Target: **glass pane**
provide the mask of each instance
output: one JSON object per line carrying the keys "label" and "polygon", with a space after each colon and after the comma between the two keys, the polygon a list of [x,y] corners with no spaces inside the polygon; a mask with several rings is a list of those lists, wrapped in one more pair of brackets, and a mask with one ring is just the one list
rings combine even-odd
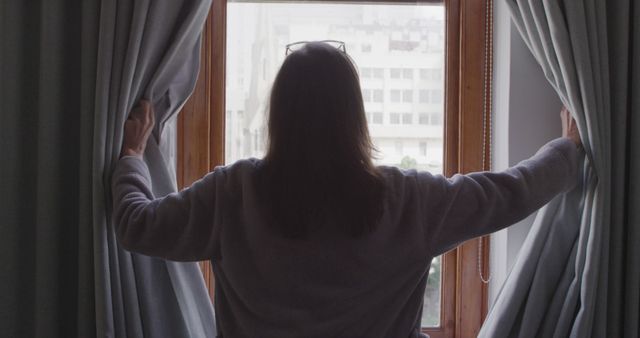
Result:
{"label": "glass pane", "polygon": [[[297,41],[336,40],[345,42],[346,51],[355,61],[359,69],[366,111],[371,135],[378,151],[376,163],[410,169],[428,170],[435,174],[443,173],[443,102],[444,84],[442,76],[444,65],[444,7],[440,5],[416,5],[309,3],[253,3],[244,1],[228,3],[226,72],[226,162],[231,163],[242,158],[263,156],[265,150],[266,128],[265,123],[266,105],[271,84],[286,54],[286,45]],[[441,256],[433,260],[429,273],[422,322],[424,327],[440,326]]]}

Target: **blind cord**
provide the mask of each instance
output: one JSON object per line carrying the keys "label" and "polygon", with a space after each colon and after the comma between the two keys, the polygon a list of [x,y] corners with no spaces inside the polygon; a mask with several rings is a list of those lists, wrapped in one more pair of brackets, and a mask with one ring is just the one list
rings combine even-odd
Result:
{"label": "blind cord", "polygon": [[[484,70],[483,110],[483,131],[482,162],[483,170],[491,170],[491,165],[492,151],[491,147],[493,126],[492,115],[492,102],[493,76],[492,77],[493,64],[493,0],[487,0],[485,11],[485,47]],[[485,278],[484,273],[483,255],[484,243],[484,237],[480,237],[478,241],[478,260],[477,264],[479,277],[482,283],[487,284],[491,281],[491,274]]]}

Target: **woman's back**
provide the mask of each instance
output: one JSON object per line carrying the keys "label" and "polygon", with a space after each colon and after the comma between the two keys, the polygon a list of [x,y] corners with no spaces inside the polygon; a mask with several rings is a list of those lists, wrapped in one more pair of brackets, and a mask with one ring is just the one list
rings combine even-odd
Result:
{"label": "woman's back", "polygon": [[182,192],[151,201],[147,167],[138,157],[125,157],[119,161],[113,179],[113,188],[119,239],[125,248],[145,254],[175,260],[200,260],[211,259],[216,279],[215,305],[220,333],[233,337],[418,337],[424,290],[431,259],[467,239],[495,231],[525,217],[572,184],[576,171],[576,147],[569,139],[558,139],[548,144],[535,156],[504,172],[457,175],[450,179],[424,172],[404,171],[387,167],[379,167],[386,186],[384,211],[375,231],[356,238],[331,229],[319,227],[304,239],[291,239],[279,234],[265,221],[255,179],[261,160],[242,160],[231,166],[218,168]]}
{"label": "woman's back", "polygon": [[253,178],[260,165],[260,160],[241,161],[230,167],[221,170],[228,179],[227,194],[242,194],[228,199],[232,203],[224,207],[227,217],[220,234],[219,258],[212,260],[216,282],[216,310],[221,331],[232,337],[379,337],[395,336],[400,328],[408,338],[413,329],[420,327],[420,310],[431,258],[427,250],[423,231],[416,211],[420,210],[417,188],[403,182],[413,179],[392,168],[383,169],[385,179],[396,181],[389,193],[394,197],[389,199],[387,209],[374,232],[355,238],[330,227],[319,227],[304,239],[290,239],[279,234],[265,221]]}

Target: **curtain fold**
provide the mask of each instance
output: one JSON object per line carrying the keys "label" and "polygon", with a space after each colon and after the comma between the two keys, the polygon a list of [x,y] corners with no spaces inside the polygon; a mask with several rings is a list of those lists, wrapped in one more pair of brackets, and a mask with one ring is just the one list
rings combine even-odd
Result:
{"label": "curtain fold", "polygon": [[162,134],[165,123],[177,113],[194,88],[199,66],[200,36],[210,5],[210,0],[141,1],[103,1],[101,9],[97,69],[94,132],[93,167],[94,253],[95,257],[97,330],[99,337],[215,337],[215,327],[213,309],[197,263],[177,263],[127,252],[120,247],[116,239],[111,219],[110,174],[119,156],[122,140],[123,125],[131,109],[143,98],[150,100],[154,106],[157,124],[148,143],[145,158],[151,172],[153,192],[158,197],[176,191],[175,175],[166,164],[163,142]]}
{"label": "curtain fold", "polygon": [[629,0],[610,2],[591,0],[582,1],[532,0],[506,0],[511,10],[513,20],[524,40],[563,102],[572,112],[577,122],[584,144],[584,156],[580,183],[570,192],[556,198],[540,211],[520,253],[480,332],[479,337],[638,337],[638,321],[640,317],[640,252],[637,248],[640,241],[640,215],[637,206],[640,201],[640,191],[635,173],[640,169],[637,153],[640,142],[639,71],[640,26],[632,24],[640,18],[640,7]]}
{"label": "curtain fold", "polygon": [[0,337],[94,337],[95,333],[92,209],[91,205],[92,183],[91,172],[94,96],[99,7],[97,2],[77,0],[49,0],[45,1],[0,1],[0,154],[0,291]]}

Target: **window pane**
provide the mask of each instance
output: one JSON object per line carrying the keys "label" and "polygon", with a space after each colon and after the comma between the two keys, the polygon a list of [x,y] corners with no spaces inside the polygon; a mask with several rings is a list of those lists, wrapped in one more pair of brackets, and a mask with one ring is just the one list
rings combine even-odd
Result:
{"label": "window pane", "polygon": [[368,102],[371,101],[371,90],[367,89],[362,89],[362,93],[364,102]]}
{"label": "window pane", "polygon": [[428,97],[429,93],[427,90],[422,90],[422,88],[419,92],[419,102],[422,103],[428,103],[429,101]]}
{"label": "window pane", "polygon": [[398,113],[390,113],[390,124],[399,124],[400,122],[400,114]]}
{"label": "window pane", "polygon": [[382,79],[383,78],[383,74],[384,72],[382,68],[374,68],[373,71],[373,77],[378,79]]}
{"label": "window pane", "polygon": [[431,124],[436,125],[442,125],[443,120],[442,115],[443,114],[437,113],[432,113],[431,116]]}
{"label": "window pane", "polygon": [[402,116],[402,123],[405,124],[411,124],[412,122],[412,114],[410,113],[404,113]]}
{"label": "window pane", "polygon": [[382,124],[383,122],[383,113],[379,112],[374,112],[372,118],[373,121],[371,122],[374,124]]}
{"label": "window pane", "polygon": [[390,94],[391,98],[391,102],[400,102],[401,91],[399,90],[391,90]]}
{"label": "window pane", "polygon": [[[285,56],[285,45],[293,42],[331,39],[345,42],[346,51],[359,67],[370,133],[378,151],[376,163],[430,171],[435,174],[442,173],[443,147],[443,128],[442,124],[444,84],[442,80],[444,61],[444,6],[425,4],[415,5],[310,3],[282,2],[234,2],[230,0],[227,10],[226,101],[226,122],[225,161],[230,163],[242,158],[264,156],[266,136],[266,107],[271,84]],[[429,274],[422,320],[423,326],[438,326],[440,322],[441,263],[438,257],[433,260]]]}
{"label": "window pane", "polygon": [[375,89],[373,93],[373,101],[376,102],[380,103],[383,102],[383,91],[380,89]]}
{"label": "window pane", "polygon": [[413,91],[411,90],[404,90],[402,95],[403,97],[403,102],[412,102],[413,100]]}
{"label": "window pane", "polygon": [[442,90],[433,90],[432,93],[431,101],[432,103],[441,104],[442,102]]}
{"label": "window pane", "polygon": [[424,125],[430,124],[429,123],[429,114],[425,113],[420,113],[419,116],[419,124]]}

